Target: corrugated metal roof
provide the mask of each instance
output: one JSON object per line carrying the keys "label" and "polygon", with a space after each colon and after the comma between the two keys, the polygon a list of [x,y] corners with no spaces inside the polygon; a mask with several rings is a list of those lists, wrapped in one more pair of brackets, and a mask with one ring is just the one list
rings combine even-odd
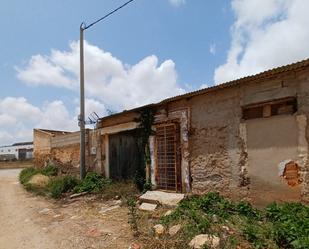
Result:
{"label": "corrugated metal roof", "polygon": [[102,120],[123,114],[131,112],[135,112],[140,110],[144,108],[157,106],[168,103],[174,101],[180,100],[184,98],[189,98],[194,96],[201,95],[206,93],[239,85],[248,83],[251,81],[267,78],[277,75],[281,73],[297,70],[301,70],[304,68],[309,67],[309,58],[304,60],[290,64],[271,69],[257,74],[248,76],[227,82],[209,87],[195,91],[171,97],[163,100],[157,103],[150,104],[142,106],[128,110],[108,116],[99,119]]}

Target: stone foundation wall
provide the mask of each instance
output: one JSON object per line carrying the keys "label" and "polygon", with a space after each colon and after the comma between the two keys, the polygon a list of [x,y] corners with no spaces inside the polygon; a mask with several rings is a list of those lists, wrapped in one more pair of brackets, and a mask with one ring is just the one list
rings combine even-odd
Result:
{"label": "stone foundation wall", "polygon": [[[196,194],[200,194],[212,191],[218,191],[227,196],[232,197],[235,192],[233,189],[240,187],[240,178],[241,166],[240,164],[242,149],[240,145],[239,126],[240,122],[239,94],[237,89],[231,89],[217,94],[212,94],[195,97],[190,101],[191,111],[191,127],[189,140],[191,173],[192,181],[192,192]],[[242,196],[240,188],[237,193]]]}
{"label": "stone foundation wall", "polygon": [[80,148],[79,144],[76,144],[74,145],[62,147],[56,147],[51,149],[51,153],[50,158],[55,161],[60,163],[61,164],[69,166],[78,168],[79,166],[80,158]]}

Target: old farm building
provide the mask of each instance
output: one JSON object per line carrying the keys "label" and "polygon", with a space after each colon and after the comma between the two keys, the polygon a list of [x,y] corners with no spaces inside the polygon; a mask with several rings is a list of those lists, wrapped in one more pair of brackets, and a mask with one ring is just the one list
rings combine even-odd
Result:
{"label": "old farm building", "polygon": [[88,147],[87,151],[89,167],[109,177],[118,178],[132,176],[140,162],[143,151],[139,148],[140,134],[140,114],[148,110],[155,114],[152,126],[153,132],[149,138],[149,164],[148,175],[155,187],[162,190],[186,193],[190,192],[198,194],[216,190],[234,199],[246,198],[256,203],[261,204],[276,200],[309,202],[308,148],[309,82],[309,59],[300,62],[270,70],[259,74],[164,100],[161,102],[126,111],[100,119],[96,129],[87,135]]}

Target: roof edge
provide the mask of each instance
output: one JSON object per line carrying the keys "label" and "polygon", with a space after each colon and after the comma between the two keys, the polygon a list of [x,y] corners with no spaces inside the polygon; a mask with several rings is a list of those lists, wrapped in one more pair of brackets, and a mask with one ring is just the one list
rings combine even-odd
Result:
{"label": "roof edge", "polygon": [[171,102],[180,100],[184,98],[189,98],[200,95],[210,92],[219,90],[224,89],[230,87],[236,86],[260,79],[263,79],[275,76],[285,72],[288,72],[304,68],[309,67],[309,58],[303,60],[289,64],[270,69],[256,74],[247,76],[233,80],[229,81],[216,85],[205,88],[179,95],[167,98],[159,102],[145,105],[127,110],[104,117],[98,119],[101,121],[118,116],[124,114],[132,112],[136,112],[146,108],[154,107],[169,103]]}

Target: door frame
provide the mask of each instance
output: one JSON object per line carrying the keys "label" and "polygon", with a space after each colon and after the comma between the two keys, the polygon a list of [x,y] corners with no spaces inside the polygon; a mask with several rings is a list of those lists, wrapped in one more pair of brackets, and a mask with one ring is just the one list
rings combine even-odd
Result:
{"label": "door frame", "polygon": [[[158,148],[159,143],[157,134],[155,137],[155,145],[156,143],[155,151],[156,163],[155,174],[155,178],[157,185],[157,189],[166,191],[177,192],[182,192],[182,180],[181,157],[182,159],[181,152],[180,129],[180,122],[166,122],[155,125],[157,132],[158,128],[167,127],[173,127],[174,132],[174,136],[170,136],[169,138],[173,137],[174,141],[173,148],[171,151],[167,151],[166,136],[166,130],[164,130],[164,147],[165,145],[164,151],[165,155],[164,156],[164,161],[168,160],[167,157],[167,153],[171,153],[174,149],[174,154],[170,160],[174,160],[174,165],[175,175],[174,173],[175,181],[175,186],[168,186],[167,181],[172,179],[168,175],[167,170],[168,172],[167,162],[163,163],[163,166],[165,163],[165,168],[160,170],[165,170],[166,175],[165,176],[165,186],[161,185],[160,187],[159,161]],[[171,171],[169,171],[169,174],[173,172]]]}

